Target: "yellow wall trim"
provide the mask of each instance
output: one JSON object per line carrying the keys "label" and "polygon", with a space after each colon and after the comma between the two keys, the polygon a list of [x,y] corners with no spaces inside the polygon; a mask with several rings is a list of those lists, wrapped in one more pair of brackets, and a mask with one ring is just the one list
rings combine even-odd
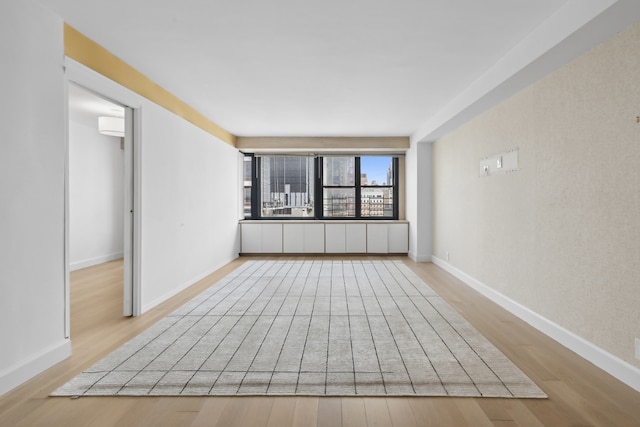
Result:
{"label": "yellow wall trim", "polygon": [[64,24],[64,47],[65,55],[77,61],[142,96],[174,113],[209,133],[235,147],[236,143],[236,137],[210,120],[178,98],[114,55],[67,24]]}

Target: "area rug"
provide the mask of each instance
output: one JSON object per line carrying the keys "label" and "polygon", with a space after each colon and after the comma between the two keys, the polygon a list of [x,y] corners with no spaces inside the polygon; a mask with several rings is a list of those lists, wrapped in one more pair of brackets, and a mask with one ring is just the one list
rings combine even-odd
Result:
{"label": "area rug", "polygon": [[308,395],[331,396],[467,396],[545,398],[545,393],[402,262],[394,260],[366,261],[345,260],[277,261],[249,260],[204,292],[55,391],[54,396],[117,395]]}

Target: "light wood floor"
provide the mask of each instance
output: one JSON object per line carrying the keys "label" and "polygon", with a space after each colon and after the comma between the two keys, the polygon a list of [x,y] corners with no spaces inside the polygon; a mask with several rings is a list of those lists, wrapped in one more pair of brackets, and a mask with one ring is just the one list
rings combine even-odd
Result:
{"label": "light wood floor", "polygon": [[510,358],[549,395],[549,399],[442,398],[368,398],[262,397],[84,397],[77,399],[47,397],[53,390],[221,278],[248,258],[240,258],[158,307],[138,318],[122,318],[122,263],[116,261],[72,273],[71,316],[73,356],[0,398],[0,426],[238,426],[403,426],[636,426],[640,426],[640,394],[577,356],[492,303],[431,263],[415,263],[406,258],[401,258],[482,333]]}

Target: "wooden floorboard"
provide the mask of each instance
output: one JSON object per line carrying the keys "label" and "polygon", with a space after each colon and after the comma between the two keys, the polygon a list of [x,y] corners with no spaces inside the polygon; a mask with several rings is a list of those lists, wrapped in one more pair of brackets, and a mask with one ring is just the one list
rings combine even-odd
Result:
{"label": "wooden floorboard", "polygon": [[[72,273],[71,298],[71,320],[72,356],[0,398],[0,426],[222,426],[369,426],[597,426],[640,427],[640,394],[513,316],[431,263],[415,263],[404,257],[394,257],[402,260],[526,373],[549,395],[548,399],[453,398],[315,397],[83,397],[79,399],[48,396],[52,391],[223,277],[247,259],[243,256],[140,317],[127,319],[122,316],[122,261],[114,261]],[[360,256],[353,259],[381,259],[377,257]],[[293,259],[316,259],[302,256]]]}

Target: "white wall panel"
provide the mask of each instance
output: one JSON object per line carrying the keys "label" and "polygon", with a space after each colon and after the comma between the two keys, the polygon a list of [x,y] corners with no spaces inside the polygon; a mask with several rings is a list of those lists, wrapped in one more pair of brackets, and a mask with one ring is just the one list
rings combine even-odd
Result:
{"label": "white wall panel", "polygon": [[70,355],[70,343],[65,337],[65,255],[64,251],[65,167],[66,98],[63,69],[63,45],[62,20],[30,0],[8,0],[0,2],[0,51],[3,57],[0,72],[0,128],[2,132],[0,162],[0,306],[0,395]]}
{"label": "white wall panel", "polygon": [[235,185],[229,185],[229,177],[237,177],[237,151],[232,147],[157,105],[149,103],[142,108],[142,156],[142,184],[143,306],[151,307],[164,300],[168,296],[193,283],[203,276],[226,264],[237,256],[237,206],[239,194]]}
{"label": "white wall panel", "polygon": [[124,211],[123,179],[124,151],[120,147],[120,138],[100,134],[97,130],[97,122],[93,127],[74,121],[69,121],[69,183],[70,265],[72,270],[86,267],[122,257],[124,245],[123,239],[124,229],[123,219]]}

